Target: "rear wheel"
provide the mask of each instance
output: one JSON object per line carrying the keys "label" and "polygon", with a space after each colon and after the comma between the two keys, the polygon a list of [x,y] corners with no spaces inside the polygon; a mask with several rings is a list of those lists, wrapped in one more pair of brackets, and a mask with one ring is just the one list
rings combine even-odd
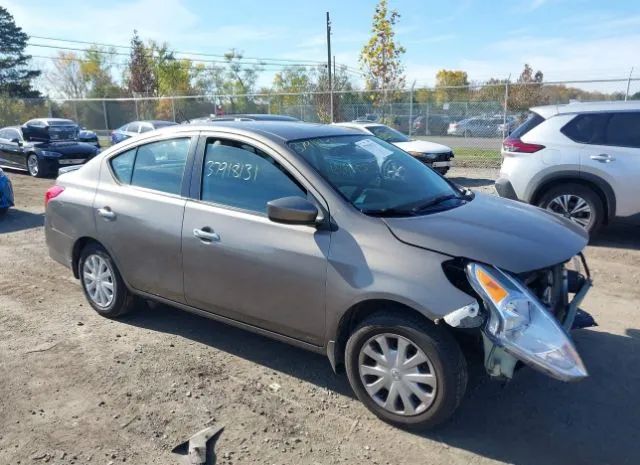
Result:
{"label": "rear wheel", "polygon": [[29,173],[32,177],[43,177],[42,167],[37,155],[32,153],[28,155],[27,160],[27,169]]}
{"label": "rear wheel", "polygon": [[579,184],[573,184],[569,183],[553,187],[544,193],[538,202],[538,206],[568,219],[577,225],[585,229],[590,234],[594,234],[602,224],[604,219],[605,213],[603,203],[598,194],[589,187]]}
{"label": "rear wheel", "polygon": [[78,265],[79,274],[85,296],[90,304],[100,315],[110,318],[117,318],[129,312],[133,307],[137,299],[127,288],[115,264],[105,249],[99,245],[94,243],[84,247]]}
{"label": "rear wheel", "polygon": [[377,416],[385,421],[404,428],[425,428],[432,427],[448,419],[458,406],[466,389],[467,375],[466,363],[457,343],[450,334],[430,323],[417,318],[401,317],[389,314],[377,314],[362,322],[354,331],[347,342],[345,358],[347,374],[351,385],[358,398]]}

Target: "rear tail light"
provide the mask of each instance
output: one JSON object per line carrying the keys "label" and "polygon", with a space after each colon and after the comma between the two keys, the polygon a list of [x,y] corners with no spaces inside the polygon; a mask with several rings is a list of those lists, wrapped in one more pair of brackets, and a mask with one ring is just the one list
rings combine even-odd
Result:
{"label": "rear tail light", "polygon": [[508,138],[503,141],[503,150],[508,152],[523,153],[534,153],[545,148],[545,146],[537,144],[533,144],[524,142],[519,139],[512,138]]}
{"label": "rear tail light", "polygon": [[45,196],[45,208],[49,201],[55,198],[61,194],[64,190],[64,187],[58,185],[54,185],[46,191]]}

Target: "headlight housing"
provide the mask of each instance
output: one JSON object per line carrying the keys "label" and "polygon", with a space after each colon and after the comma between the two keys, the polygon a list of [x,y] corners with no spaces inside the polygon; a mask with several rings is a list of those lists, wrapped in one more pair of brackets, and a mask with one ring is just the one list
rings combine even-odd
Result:
{"label": "headlight housing", "polygon": [[489,318],[484,328],[484,332],[491,341],[523,362],[556,378],[565,381],[579,380],[589,375],[571,340],[559,323],[530,291],[515,278],[496,268],[472,262],[466,266],[466,273],[472,287],[482,298],[489,310]]}
{"label": "headlight housing", "polygon": [[59,153],[51,151],[42,150],[38,153],[43,157],[52,158],[58,158],[62,155]]}

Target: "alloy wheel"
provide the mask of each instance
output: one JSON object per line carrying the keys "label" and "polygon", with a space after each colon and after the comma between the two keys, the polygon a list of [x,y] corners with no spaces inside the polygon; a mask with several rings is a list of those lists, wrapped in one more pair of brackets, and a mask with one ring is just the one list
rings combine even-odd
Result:
{"label": "alloy wheel", "polygon": [[366,341],[360,349],[358,366],[360,378],[367,393],[379,406],[388,411],[397,415],[408,416],[418,415],[428,409],[435,399],[437,384],[435,370],[431,361],[425,353],[415,344],[405,337],[390,333],[376,334]]}
{"label": "alloy wheel", "polygon": [[82,277],[85,288],[90,299],[98,306],[104,308],[108,307],[113,302],[115,295],[115,285],[113,272],[107,261],[101,255],[93,254],[87,257],[84,262]]}
{"label": "alloy wheel", "polygon": [[38,161],[37,156],[32,154],[28,157],[27,162],[28,172],[29,170],[30,175],[34,176],[34,177],[38,175],[39,169]]}
{"label": "alloy wheel", "polygon": [[588,229],[592,221],[592,209],[589,203],[581,197],[574,194],[564,194],[553,198],[548,204],[546,208],[552,212],[563,216],[583,228]]}

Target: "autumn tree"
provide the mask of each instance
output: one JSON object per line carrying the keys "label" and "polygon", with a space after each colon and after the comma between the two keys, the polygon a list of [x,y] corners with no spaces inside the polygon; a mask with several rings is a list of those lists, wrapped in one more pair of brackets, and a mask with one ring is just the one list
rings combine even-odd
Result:
{"label": "autumn tree", "polygon": [[129,92],[134,95],[152,96],[156,94],[157,90],[157,78],[153,64],[153,60],[149,51],[139,36],[135,29],[134,34],[131,40],[131,50],[126,79]]}
{"label": "autumn tree", "polygon": [[543,73],[539,70],[535,72],[529,64],[525,64],[522,72],[518,78],[516,83],[510,86],[509,90],[508,109],[515,111],[525,111],[533,106],[546,103],[544,97],[542,85],[543,79]]}
{"label": "autumn tree", "polygon": [[87,91],[87,96],[92,98],[107,97],[117,97],[121,96],[122,91],[120,87],[114,80],[112,72],[116,50],[113,48],[104,48],[96,45],[91,45],[84,53],[80,66],[80,70],[86,83]]}
{"label": "autumn tree", "polygon": [[467,72],[458,70],[448,70],[442,69],[436,73],[435,97],[438,104],[450,102],[463,101],[468,100],[469,96],[469,82]]}
{"label": "autumn tree", "polygon": [[376,91],[373,95],[374,102],[383,105],[388,102],[389,94],[403,88],[405,84],[404,68],[400,59],[405,52],[405,48],[396,43],[394,28],[401,15],[395,10],[389,10],[387,0],[380,0],[376,7],[372,22],[371,37],[361,50],[360,57],[360,64],[365,74],[366,89]]}
{"label": "autumn tree", "polygon": [[59,51],[53,62],[53,67],[46,75],[46,79],[54,90],[60,95],[65,98],[72,99],[78,99],[86,97],[87,89],[87,80],[83,72],[81,58],[74,52]]}
{"label": "autumn tree", "polygon": [[24,52],[27,45],[28,35],[22,31],[22,29],[16,25],[13,17],[6,8],[0,6],[0,94],[4,94],[15,97],[37,97],[41,94],[32,88],[32,81],[42,73],[38,70],[29,69],[28,64],[31,56],[25,54]]}

